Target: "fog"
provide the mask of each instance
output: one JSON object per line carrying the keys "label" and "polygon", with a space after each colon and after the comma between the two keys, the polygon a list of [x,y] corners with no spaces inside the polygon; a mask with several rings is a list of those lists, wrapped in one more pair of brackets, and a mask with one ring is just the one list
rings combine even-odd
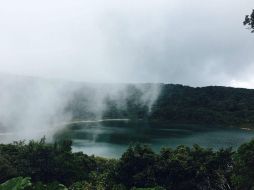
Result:
{"label": "fog", "polygon": [[242,25],[245,15],[250,13],[254,5],[253,0],[210,0],[206,1],[198,0],[187,1],[183,0],[152,0],[124,1],[110,0],[106,1],[100,0],[91,1],[83,0],[51,0],[40,1],[26,0],[22,1],[11,0],[0,2],[0,23],[1,27],[0,34],[0,72],[33,76],[39,76],[51,78],[61,78],[71,80],[93,82],[157,82],[186,84],[193,86],[219,85],[238,86],[244,83],[253,88],[254,44],[254,36]]}
{"label": "fog", "polygon": [[[29,140],[33,139],[37,140],[45,136],[48,141],[52,141],[55,133],[64,128],[68,123],[79,120],[84,121],[95,121],[103,119],[103,114],[107,107],[106,100],[109,98],[117,103],[117,108],[121,109],[125,109],[126,105],[126,100],[132,95],[130,92],[129,87],[135,88],[140,94],[139,104],[148,106],[149,110],[155,102],[160,92],[160,84],[135,84],[131,85],[125,84],[115,84],[89,83],[73,82],[62,80],[40,78],[9,75],[1,75],[0,90],[1,91],[0,98],[0,142],[10,142],[20,140]],[[75,116],[74,112],[84,112],[88,114],[85,119]],[[72,105],[72,109],[67,109],[70,105],[74,100],[77,104]]]}
{"label": "fog", "polygon": [[[160,83],[175,83],[196,86],[219,85],[239,87],[254,88],[253,70],[254,66],[254,36],[242,24],[245,15],[250,13],[254,5],[253,0],[210,0],[206,1],[198,0],[187,1],[181,0],[135,0],[124,1],[110,0],[106,1],[100,0],[89,1],[83,0],[46,0],[42,1],[26,0],[10,0],[0,2],[0,76],[0,124],[1,141],[9,141],[16,139],[24,139],[39,138],[44,134],[50,139],[56,130],[62,127],[61,123],[66,123],[73,120],[73,115],[65,109],[76,93],[82,89],[84,83],[89,90],[81,92],[87,99],[86,108],[100,119],[105,108],[105,98],[110,97],[118,101],[118,107],[124,107],[128,96],[126,83],[134,83],[136,88],[141,92],[141,104],[146,104],[150,110],[160,92]],[[139,83],[155,83],[148,88]],[[115,84],[110,86],[104,84]]]}

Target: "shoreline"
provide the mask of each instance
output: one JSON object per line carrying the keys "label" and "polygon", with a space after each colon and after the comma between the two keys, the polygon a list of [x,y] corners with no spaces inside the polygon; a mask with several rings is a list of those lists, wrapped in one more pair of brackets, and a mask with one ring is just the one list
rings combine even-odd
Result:
{"label": "shoreline", "polygon": [[254,129],[253,128],[241,127],[240,129],[247,131],[253,131]]}
{"label": "shoreline", "polygon": [[127,118],[123,118],[121,119],[106,119],[92,120],[76,120],[69,122],[63,123],[67,125],[71,124],[86,123],[94,123],[108,121],[128,121],[132,120]]}

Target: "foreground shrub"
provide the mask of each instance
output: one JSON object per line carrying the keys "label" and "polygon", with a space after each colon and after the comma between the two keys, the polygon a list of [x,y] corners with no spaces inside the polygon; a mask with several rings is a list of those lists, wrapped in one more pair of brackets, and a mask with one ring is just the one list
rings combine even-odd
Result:
{"label": "foreground shrub", "polygon": [[0,184],[0,190],[23,190],[27,189],[32,186],[32,184],[30,180],[30,178],[26,177],[27,178],[20,177],[16,177],[18,178],[14,178],[9,180],[4,183]]}
{"label": "foreground shrub", "polygon": [[234,174],[232,177],[233,184],[235,185],[236,189],[243,190],[245,190],[254,189],[254,140],[251,141],[251,142],[243,144],[239,147],[235,155],[234,156],[235,165],[234,170]]}
{"label": "foreground shrub", "polygon": [[[71,153],[71,142],[67,141],[50,144],[45,143],[45,139],[38,142],[31,141],[27,145],[23,142],[18,142],[6,145],[0,144],[0,177],[1,181],[0,190],[64,190],[68,189],[73,190],[159,190],[165,189],[170,190],[247,190],[254,189],[254,140],[248,143],[241,145],[236,152],[229,149],[214,150],[196,145],[189,147],[181,145],[175,148],[165,148],[161,149],[160,153],[155,153],[149,146],[138,144],[131,145],[119,160],[115,159],[107,159],[99,157],[89,156],[82,153]],[[19,176],[29,176],[30,178],[17,177]]]}

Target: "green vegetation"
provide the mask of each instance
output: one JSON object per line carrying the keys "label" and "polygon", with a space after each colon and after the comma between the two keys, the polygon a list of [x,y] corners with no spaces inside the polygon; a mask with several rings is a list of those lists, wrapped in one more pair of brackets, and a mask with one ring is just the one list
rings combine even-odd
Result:
{"label": "green vegetation", "polygon": [[30,179],[31,178],[25,177],[27,178],[20,177],[16,177],[18,178],[13,178],[9,180],[2,184],[0,184],[0,189],[2,190],[6,189],[7,190],[19,190],[26,189],[32,186]]}
{"label": "green vegetation", "polygon": [[[136,87],[133,85],[128,85],[124,96],[114,97],[109,96],[105,98],[105,109],[102,114],[102,117],[106,119],[113,119],[128,118],[133,120],[137,119],[150,120],[168,121],[176,123],[207,124],[237,125],[250,125],[254,123],[254,89],[248,89],[216,86],[214,86],[193,88],[188,86],[168,84],[161,84],[160,87],[161,90],[158,98],[149,109],[149,104],[142,99],[146,94],[141,89]],[[96,113],[89,111],[89,101],[86,94],[83,92],[92,92],[90,88],[85,88],[75,94],[66,109],[66,111],[71,112],[75,120],[90,119],[96,119]],[[143,88],[149,88],[149,84],[143,84]]]}
{"label": "green vegetation", "polygon": [[155,104],[152,110],[150,117],[151,119],[164,120],[169,120],[175,122],[202,123],[215,124],[236,125],[249,124],[254,123],[254,90],[246,89],[235,88],[225,87],[210,87],[194,88],[186,86],[178,85],[164,85],[160,96],[158,100]]}
{"label": "green vegetation", "polygon": [[243,23],[243,24],[248,26],[249,28],[247,29],[250,29],[253,34],[254,32],[254,9],[250,15],[246,15],[245,18],[244,22]]}
{"label": "green vegetation", "polygon": [[130,145],[120,159],[108,159],[86,155],[80,152],[76,153],[71,152],[71,141],[64,141],[48,144],[43,138],[40,142],[30,141],[29,143],[19,142],[15,142],[11,144],[0,144],[0,190],[44,190],[62,190],[66,189],[75,190],[172,190],[226,189],[246,190],[254,188],[254,140],[248,143],[241,145],[235,152],[231,149],[221,149],[217,151],[207,148],[203,148],[197,145],[192,147],[180,146],[174,149],[168,148],[162,148],[159,153],[155,153],[149,146],[138,144]]}
{"label": "green vegetation", "polygon": [[148,111],[148,107],[140,103],[141,92],[134,88],[131,88],[129,93],[132,94],[127,100],[126,107],[122,108],[117,108],[117,103],[112,99],[108,98],[107,104],[108,109],[104,113],[104,118],[131,118],[166,121],[165,120],[177,123],[208,124],[242,125],[254,124],[254,90],[237,88],[213,86],[208,87],[196,88],[180,85],[164,84],[166,85],[161,85],[161,92],[159,98],[152,107],[151,112]]}

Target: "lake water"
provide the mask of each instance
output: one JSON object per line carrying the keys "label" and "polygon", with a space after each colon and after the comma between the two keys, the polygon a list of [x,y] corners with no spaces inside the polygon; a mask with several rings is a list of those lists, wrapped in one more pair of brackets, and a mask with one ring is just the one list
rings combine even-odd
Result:
{"label": "lake water", "polygon": [[120,157],[127,148],[130,143],[140,142],[151,145],[154,150],[159,151],[162,146],[176,147],[181,144],[191,146],[194,144],[198,144],[205,147],[210,147],[216,149],[230,147],[235,148],[241,144],[250,140],[254,137],[254,131],[235,128],[214,126],[198,125],[178,125],[167,123],[152,122],[137,121],[139,122],[123,121],[103,121],[99,122],[93,122],[77,123],[68,125],[65,130],[57,135],[58,138],[68,138],[73,140],[73,151],[82,151],[87,154],[106,157]]}

